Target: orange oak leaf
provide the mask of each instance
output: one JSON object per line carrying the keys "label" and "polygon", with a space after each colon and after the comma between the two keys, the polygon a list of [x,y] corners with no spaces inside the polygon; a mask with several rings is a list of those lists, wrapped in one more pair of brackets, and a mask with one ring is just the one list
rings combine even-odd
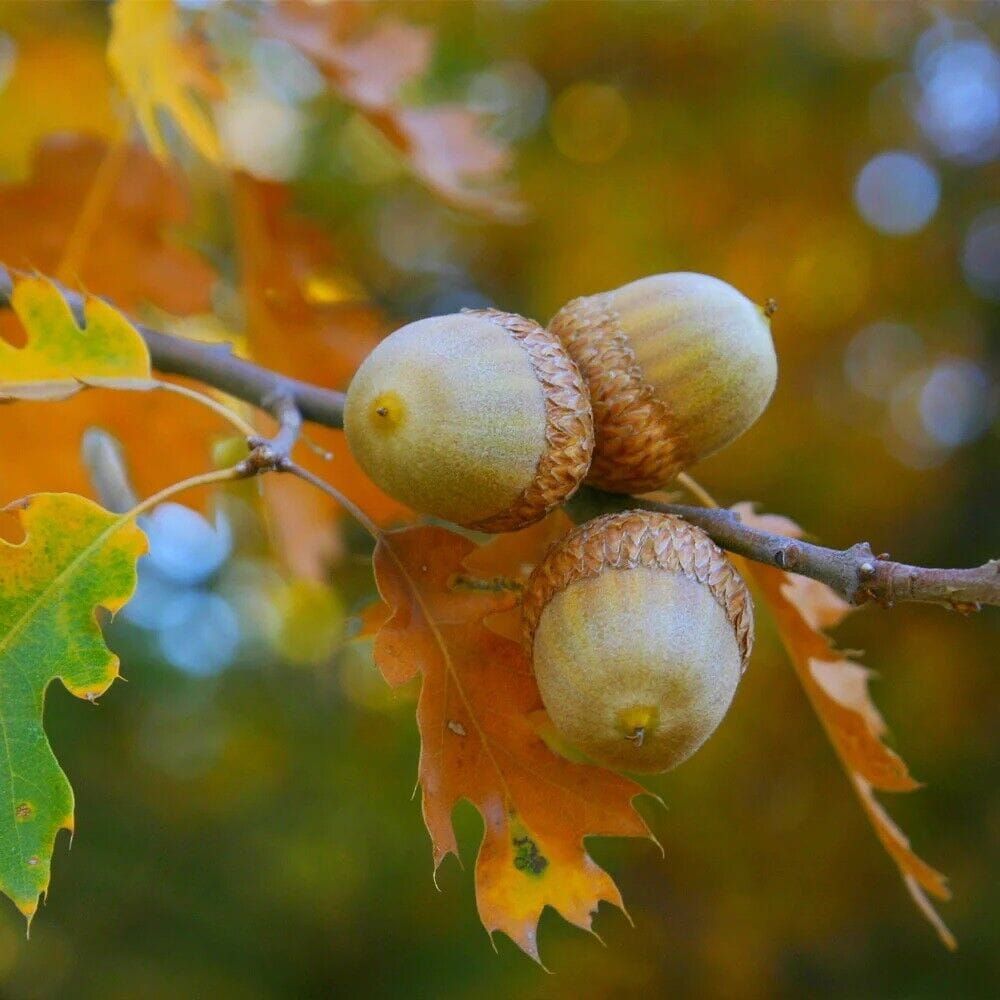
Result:
{"label": "orange oak leaf", "polygon": [[[356,369],[389,328],[370,302],[336,295],[336,289],[347,281],[348,273],[327,232],[291,209],[289,188],[238,174],[234,188],[249,349],[256,361],[289,375],[339,389],[345,388]],[[336,556],[335,505],[327,496],[290,477],[270,477],[265,489],[281,549],[296,575],[323,580],[329,562]],[[376,488],[354,462],[342,431],[310,427],[309,437],[334,456],[329,462],[300,448],[301,463],[352,497],[378,524],[400,521],[409,511]]]}
{"label": "orange oak leaf", "polygon": [[[907,889],[946,947],[953,950],[957,943],[928,898],[928,893],[942,901],[951,897],[944,877],[913,853],[908,840],[874,796],[874,791],[905,792],[919,787],[901,758],[882,742],[888,728],[870,697],[868,686],[869,670],[835,647],[822,630],[837,625],[852,608],[825,585],[759,563],[744,561],[745,571],[754,578],[770,606],[784,644],[809,699],[849,777],[878,838],[899,869]],[[789,536],[800,536],[803,532],[788,518],[756,514],[749,504],[735,506],[743,522]]]}
{"label": "orange oak leaf", "polygon": [[[61,272],[69,285],[107,298],[134,316],[149,303],[176,315],[209,312],[215,273],[202,257],[173,238],[170,230],[188,219],[188,196],[175,175],[141,147],[111,147],[96,138],[63,135],[47,139],[35,152],[30,179],[22,183],[0,184],[0,261],[14,268],[54,275]],[[24,402],[6,406],[0,424],[0,453],[17,458],[0,461],[0,503],[43,489],[93,495],[79,452],[83,431],[94,424],[114,430],[129,455],[137,489],[146,494],[204,467],[211,438],[225,427],[218,417],[197,404],[166,394],[137,394],[94,391],[57,404]],[[0,337],[23,347],[26,333],[12,312],[0,309]],[[101,191],[99,211],[92,210],[95,187]],[[109,180],[108,163],[115,167]]]}
{"label": "orange oak leaf", "polygon": [[409,108],[399,99],[400,88],[423,75],[430,61],[433,40],[429,31],[392,18],[383,18],[366,31],[358,28],[358,18],[351,5],[333,4],[322,6],[303,3],[284,2],[264,8],[258,29],[266,36],[279,38],[301,49],[324,74],[343,101],[355,107],[403,158],[417,178],[442,199],[462,209],[513,221],[524,213],[511,186],[500,180],[511,164],[510,149],[485,133],[482,115],[459,103]]}
{"label": "orange oak leaf", "polygon": [[492,589],[497,595],[506,594],[502,607],[485,617],[484,622],[489,629],[516,642],[522,641],[522,621],[520,609],[520,594],[537,564],[544,556],[549,547],[568,533],[574,524],[560,507],[540,521],[517,532],[500,535],[475,550],[464,563],[476,580],[469,580],[466,585]]}
{"label": "orange oak leaf", "polygon": [[593,835],[652,837],[632,802],[645,789],[623,776],[589,765],[573,763],[554,753],[536,731],[541,699],[524,647],[485,628],[482,618],[510,602],[508,593],[454,586],[476,546],[464,537],[437,527],[418,527],[384,535],[375,550],[374,565],[380,594],[393,613],[376,636],[375,659],[387,681],[396,686],[423,675],[417,714],[422,743],[419,771],[425,821],[431,836],[435,868],[458,848],[450,815],[460,799],[469,799],[484,817],[485,829],[476,865],[476,897],[480,917],[488,932],[502,931],[539,962],[537,928],[543,909],[550,905],[576,926],[590,930],[594,913],[602,900],[624,907],[614,881],[588,856],[582,840]]}
{"label": "orange oak leaf", "polygon": [[[171,229],[187,221],[190,211],[189,197],[176,175],[139,146],[126,146],[113,183],[95,219],[89,242],[92,252],[80,254],[72,273],[61,275],[66,281],[111,299],[119,307],[130,311],[150,302],[169,313],[183,315],[210,310],[215,273],[203,257],[171,235]],[[73,134],[48,137],[35,151],[29,179],[21,183],[0,185],[0,259],[12,267],[54,275],[63,269],[62,260],[95,183],[112,149],[101,139]]]}

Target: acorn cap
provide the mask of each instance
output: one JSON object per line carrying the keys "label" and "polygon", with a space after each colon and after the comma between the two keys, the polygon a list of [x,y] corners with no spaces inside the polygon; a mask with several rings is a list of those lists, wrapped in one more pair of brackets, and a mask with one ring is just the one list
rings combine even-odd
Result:
{"label": "acorn cap", "polygon": [[508,508],[470,526],[477,530],[493,533],[515,531],[538,520],[571,497],[580,486],[589,471],[594,441],[592,412],[587,389],[579,369],[556,336],[538,323],[519,315],[494,309],[462,310],[465,315],[480,316],[504,327],[524,350],[543,390],[545,407],[545,449],[539,459],[534,478]]}
{"label": "acorn cap", "polygon": [[588,480],[603,489],[638,493],[655,489],[692,463],[690,452],[673,432],[673,425],[667,405],[656,397],[654,388],[647,383],[614,307],[611,292],[573,299],[554,316],[549,327],[560,339],[578,365],[587,383],[593,409],[597,446],[593,455]]}
{"label": "acorn cap", "polygon": [[579,370],[554,334],[532,321],[515,314],[487,308],[418,321],[395,332],[374,350],[352,379],[345,409],[345,428],[353,453],[378,486],[412,508],[482,532],[514,531],[537,520],[570,497],[586,476],[593,447],[593,426],[588,394]]}
{"label": "acorn cap", "polygon": [[777,363],[768,323],[774,305],[761,309],[726,282],[707,275],[681,272],[645,277],[609,292],[572,300],[549,323],[581,369],[590,391],[595,423],[595,449],[588,481],[611,491],[641,493],[661,487],[686,468],[734,440],[758,419],[774,391]]}
{"label": "acorn cap", "polygon": [[534,571],[525,589],[522,608],[525,641],[530,649],[542,612],[553,596],[577,581],[597,577],[608,570],[628,570],[642,567],[684,574],[707,588],[732,625],[741,658],[741,668],[745,671],[753,647],[754,623],[752,598],[744,581],[726,555],[704,531],[675,515],[642,510],[634,510],[604,515],[579,526],[552,546]]}

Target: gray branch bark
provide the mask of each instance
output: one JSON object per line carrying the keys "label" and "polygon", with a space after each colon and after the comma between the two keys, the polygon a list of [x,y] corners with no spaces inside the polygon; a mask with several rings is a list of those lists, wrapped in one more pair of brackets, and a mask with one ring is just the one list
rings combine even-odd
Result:
{"label": "gray branch bark", "polygon": [[[751,527],[733,510],[657,502],[584,488],[566,507],[575,520],[585,520],[601,512],[639,507],[676,514],[705,530],[721,548],[748,558],[823,582],[853,605],[872,601],[887,607],[903,601],[937,603],[966,613],[985,605],[1000,606],[1000,562],[994,559],[974,568],[923,568],[876,557],[868,543],[858,543],[845,550],[835,550]],[[153,366],[162,373],[190,377],[275,415],[283,427],[275,441],[290,446],[299,428],[295,413],[310,422],[339,429],[343,423],[344,394],[294,379],[234,356],[228,348],[198,343],[136,324],[149,349]],[[0,265],[0,307],[8,305],[12,286],[9,272]],[[64,293],[79,322],[83,320],[83,296],[65,288]]]}
{"label": "gray branch bark", "polygon": [[904,601],[940,604],[962,612],[971,612],[983,605],[1000,605],[1000,561],[991,560],[975,568],[923,568],[877,557],[868,542],[857,543],[845,550],[836,550],[750,526],[734,510],[658,502],[584,488],[566,506],[574,520],[586,520],[600,513],[639,507],[678,515],[701,528],[722,548],[741,556],[823,582],[852,605],[874,602],[887,608]]}

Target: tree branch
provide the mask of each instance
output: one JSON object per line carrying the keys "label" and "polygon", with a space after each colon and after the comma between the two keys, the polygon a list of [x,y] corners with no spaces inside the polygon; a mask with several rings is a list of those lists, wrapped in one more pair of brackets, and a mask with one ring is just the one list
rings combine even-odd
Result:
{"label": "tree branch", "polygon": [[[868,543],[859,543],[845,550],[835,550],[749,526],[733,510],[657,502],[584,488],[567,505],[568,511],[578,522],[608,511],[639,507],[676,514],[705,530],[720,547],[747,558],[824,582],[852,605],[874,601],[886,607],[905,601],[937,603],[967,613],[984,604],[1000,606],[1000,562],[992,560],[977,568],[943,569],[916,567],[876,557]],[[275,416],[281,426],[275,439],[250,441],[262,469],[294,471],[286,455],[298,435],[302,419],[329,427],[342,427],[344,394],[293,379],[234,356],[227,347],[198,343],[135,324],[149,349],[153,365],[159,372],[190,377],[254,405]],[[8,304],[13,285],[8,271],[0,265],[0,307]],[[62,291],[82,324],[84,297],[66,288]]]}
{"label": "tree branch", "polygon": [[[285,376],[233,355],[228,345],[208,345],[158,331],[138,323],[134,324],[148,346],[153,367],[162,373],[185,376],[195,379],[275,415],[280,421],[290,401],[304,420],[336,428],[342,427],[344,394]],[[78,322],[83,323],[84,295],[59,286]],[[0,264],[0,306],[8,305],[13,286],[9,271]]]}
{"label": "tree branch", "polygon": [[741,556],[823,582],[851,604],[858,605],[873,601],[886,608],[903,601],[936,603],[964,612],[977,611],[980,605],[1000,605],[1000,561],[991,560],[976,568],[946,569],[916,567],[877,557],[867,542],[858,543],[845,550],[836,550],[750,526],[742,520],[738,511],[660,502],[605,492],[585,487],[567,504],[568,513],[577,521],[586,520],[600,513],[638,507],[677,515],[703,529],[720,547]]}

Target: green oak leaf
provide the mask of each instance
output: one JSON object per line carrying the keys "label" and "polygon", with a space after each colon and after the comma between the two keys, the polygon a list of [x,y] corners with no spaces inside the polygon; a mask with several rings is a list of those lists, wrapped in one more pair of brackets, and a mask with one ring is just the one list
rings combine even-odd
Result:
{"label": "green oak leaf", "polygon": [[17,545],[0,540],[0,888],[30,920],[49,884],[51,856],[59,829],[73,830],[74,799],[70,783],[55,758],[43,728],[44,697],[49,683],[57,677],[74,696],[92,700],[107,690],[118,674],[118,658],[106,647],[95,613],[99,606],[113,613],[126,603],[136,587],[136,562],[146,549],[146,538],[130,517],[111,514],[91,501],[73,494],[38,494],[18,504],[25,539]]}
{"label": "green oak leaf", "polygon": [[147,389],[153,387],[148,350],[140,335],[124,316],[102,300],[92,297],[86,299],[84,327],[79,327],[69,305],[57,287],[46,278],[20,277],[15,280],[10,302],[27,335],[24,347],[15,347],[0,338],[0,402],[18,399],[62,400],[88,386],[133,389]]}

